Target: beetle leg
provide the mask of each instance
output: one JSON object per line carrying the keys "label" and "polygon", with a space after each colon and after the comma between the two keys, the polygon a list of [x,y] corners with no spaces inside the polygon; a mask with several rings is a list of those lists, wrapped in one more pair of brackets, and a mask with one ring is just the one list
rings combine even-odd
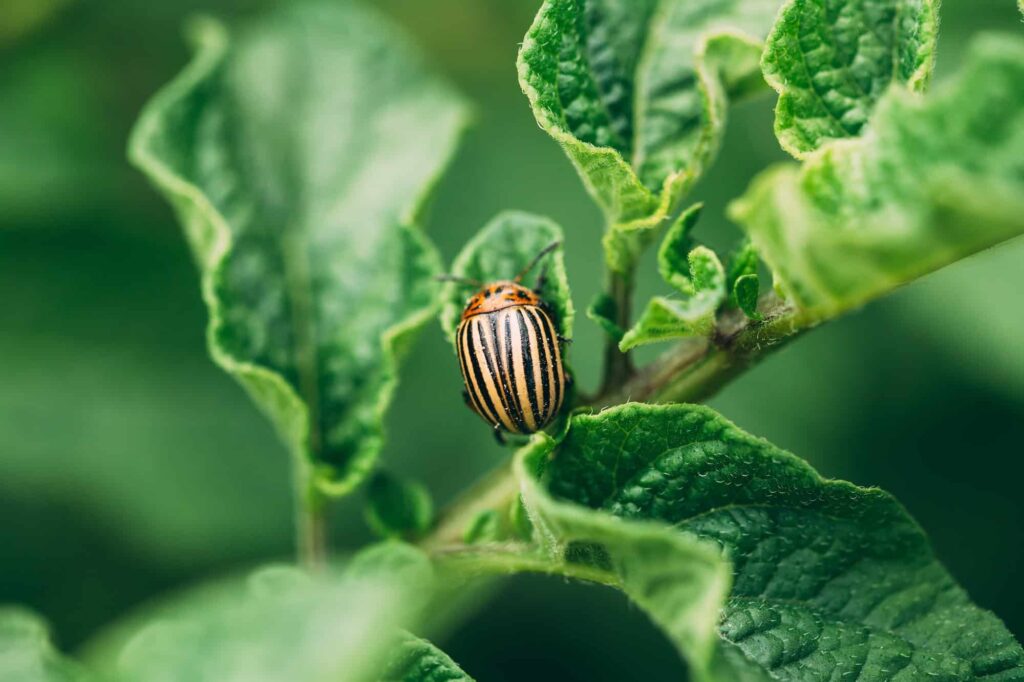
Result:
{"label": "beetle leg", "polygon": [[463,388],[462,391],[462,396],[464,401],[467,406],[473,408],[472,403],[467,389]]}
{"label": "beetle leg", "polygon": [[534,291],[540,294],[543,292],[547,284],[548,278],[548,271],[549,263],[545,262],[541,269],[534,286]]}
{"label": "beetle leg", "polygon": [[567,338],[559,334],[558,336],[557,334],[557,340],[562,344],[571,344],[573,343],[573,339]]}
{"label": "beetle leg", "polygon": [[495,424],[493,432],[495,439],[499,445],[503,446],[507,443],[503,434],[501,425]]}

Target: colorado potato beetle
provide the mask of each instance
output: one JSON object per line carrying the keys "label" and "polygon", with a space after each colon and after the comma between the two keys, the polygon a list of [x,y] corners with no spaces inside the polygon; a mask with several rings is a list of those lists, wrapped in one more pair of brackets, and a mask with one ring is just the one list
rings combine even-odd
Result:
{"label": "colorado potato beetle", "polygon": [[468,406],[491,425],[500,442],[503,433],[526,434],[536,432],[550,423],[562,406],[567,388],[571,383],[563,364],[561,344],[565,341],[558,333],[549,307],[539,294],[546,277],[542,273],[534,290],[522,285],[521,281],[545,256],[560,246],[559,241],[543,249],[513,280],[502,280],[485,284],[448,275],[444,279],[481,287],[467,302],[456,332],[455,341],[464,384],[464,398]]}

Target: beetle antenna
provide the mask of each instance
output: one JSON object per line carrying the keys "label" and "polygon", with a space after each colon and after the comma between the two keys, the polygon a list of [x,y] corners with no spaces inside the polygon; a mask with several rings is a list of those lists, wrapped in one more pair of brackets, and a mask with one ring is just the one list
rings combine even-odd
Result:
{"label": "beetle antenna", "polygon": [[519,283],[525,275],[529,273],[540,261],[545,256],[552,252],[561,246],[561,240],[556,240],[541,250],[521,272],[515,277],[514,282]]}
{"label": "beetle antenna", "polygon": [[436,281],[443,282],[452,282],[469,286],[482,287],[483,283],[475,279],[448,274],[440,274],[435,277]]}

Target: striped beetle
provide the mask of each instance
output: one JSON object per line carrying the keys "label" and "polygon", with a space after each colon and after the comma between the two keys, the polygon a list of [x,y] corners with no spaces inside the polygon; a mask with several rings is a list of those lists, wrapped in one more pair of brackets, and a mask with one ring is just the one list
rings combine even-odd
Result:
{"label": "striped beetle", "polygon": [[572,378],[566,375],[560,345],[566,341],[557,332],[549,307],[537,292],[543,288],[545,267],[533,290],[524,286],[520,282],[545,256],[560,246],[560,241],[545,247],[514,279],[487,283],[451,276],[442,279],[480,287],[464,308],[456,334],[456,346],[464,383],[463,395],[468,406],[493,426],[498,442],[503,442],[502,433],[529,434],[544,428],[560,410]]}

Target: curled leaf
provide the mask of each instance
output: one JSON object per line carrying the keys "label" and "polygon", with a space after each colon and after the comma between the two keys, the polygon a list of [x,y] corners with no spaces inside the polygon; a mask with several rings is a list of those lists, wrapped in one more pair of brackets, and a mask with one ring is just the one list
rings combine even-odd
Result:
{"label": "curled leaf", "polygon": [[925,89],[933,69],[938,27],[938,0],[789,0],[783,9],[767,41],[762,64],[766,81],[780,94],[776,112],[775,130],[783,148],[800,159],[830,140],[857,137],[867,123],[875,105],[892,84],[901,83],[916,91]]}
{"label": "curled leaf", "polygon": [[461,100],[435,76],[389,23],[347,0],[337,3],[288,5],[229,36],[222,26],[206,20],[195,27],[197,52],[193,62],[146,106],[133,133],[129,156],[165,195],[179,215],[202,275],[203,295],[210,313],[209,348],[214,360],[240,382],[275,425],[301,465],[315,472],[314,483],[319,492],[338,495],[348,492],[369,472],[383,441],[382,420],[396,383],[399,360],[414,331],[428,319],[436,303],[438,256],[417,224],[424,200],[451,155],[466,116]]}
{"label": "curled leaf", "polygon": [[609,337],[617,343],[620,342],[625,333],[616,321],[618,314],[618,307],[616,301],[609,294],[601,292],[597,295],[585,312],[587,317],[601,327]]}
{"label": "curled leaf", "polygon": [[776,286],[812,320],[829,318],[863,304],[929,272],[1024,232],[1024,38],[988,35],[975,41],[958,75],[924,95],[893,87],[880,101],[869,125],[859,138],[831,143],[810,155],[802,167],[786,164],[767,170],[756,178],[744,196],[730,207],[731,216],[744,228],[774,275]]}
{"label": "curled leaf", "polygon": [[714,330],[716,310],[727,300],[726,277],[723,266],[715,253],[703,245],[694,248],[684,261],[678,257],[678,249],[687,245],[685,229],[681,227],[687,221],[680,221],[667,235],[658,256],[663,278],[681,292],[683,299],[656,297],[649,302],[640,319],[623,337],[619,345],[620,349],[625,351],[640,345],[671,339],[708,335]]}
{"label": "curled leaf", "polygon": [[676,204],[715,157],[721,140],[727,100],[760,90],[763,83],[759,74],[761,43],[771,26],[781,0],[701,0],[669,3],[647,0],[626,3],[607,0],[545,0],[525,38],[519,56],[520,83],[542,128],[561,145],[606,217],[605,258],[611,270],[628,273],[655,231],[675,212]]}

